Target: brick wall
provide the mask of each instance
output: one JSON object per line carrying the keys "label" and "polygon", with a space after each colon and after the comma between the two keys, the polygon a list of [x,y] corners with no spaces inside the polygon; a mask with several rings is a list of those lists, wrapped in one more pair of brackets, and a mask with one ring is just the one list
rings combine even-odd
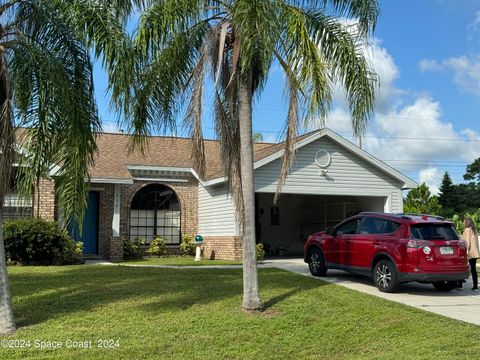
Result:
{"label": "brick wall", "polygon": [[[182,234],[196,235],[197,229],[197,183],[195,178],[189,177],[187,182],[178,183],[174,182],[136,181],[130,185],[120,185],[121,200],[120,213],[120,237],[112,237],[112,228],[114,197],[114,184],[91,184],[92,190],[99,191],[99,232],[98,236],[99,246],[99,255],[110,260],[121,260],[123,256],[123,238],[128,238],[129,234],[129,226],[130,208],[131,202],[136,193],[143,187],[149,184],[162,184],[171,187],[175,192],[179,199],[181,208],[181,230]],[[176,249],[169,249],[173,254]]]}
{"label": "brick wall", "polygon": [[[120,185],[121,196],[120,237],[113,237],[112,232],[114,189],[114,184],[91,184],[92,191],[99,191],[98,251],[100,256],[110,260],[121,260],[123,256],[123,238],[128,238],[129,231],[130,204],[137,191],[149,184],[162,184],[168,186],[174,190],[179,199],[181,208],[181,233],[193,236],[197,235],[198,221],[198,193],[197,180],[190,176],[187,182],[174,182],[136,181],[130,185]],[[205,236],[204,258],[213,259],[242,260],[243,247],[241,238],[232,236]],[[34,201],[34,214],[46,220],[54,220],[55,214],[55,185],[52,179],[41,179],[38,190],[35,194]],[[173,253],[176,249],[169,249]]]}
{"label": "brick wall", "polygon": [[243,252],[243,243],[241,237],[227,236],[205,236],[204,239],[204,253],[203,255],[205,259],[229,260],[233,260],[237,261],[242,260]]}
{"label": "brick wall", "polygon": [[40,218],[51,221],[55,220],[55,183],[53,179],[49,178],[43,178],[39,180],[38,188],[36,186],[33,196],[33,215]]}
{"label": "brick wall", "polygon": [[110,259],[112,250],[111,246],[113,211],[113,202],[114,184],[96,184],[91,184],[92,190],[99,192],[99,213],[98,236],[98,247],[99,255],[107,259]]}

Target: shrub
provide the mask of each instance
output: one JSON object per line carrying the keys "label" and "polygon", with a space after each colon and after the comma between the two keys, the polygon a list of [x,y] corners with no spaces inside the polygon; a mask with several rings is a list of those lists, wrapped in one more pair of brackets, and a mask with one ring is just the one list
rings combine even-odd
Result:
{"label": "shrub", "polygon": [[453,215],[452,220],[454,222],[456,229],[459,234],[463,234],[462,233],[464,229],[464,225],[463,220],[468,217],[472,219],[477,229],[477,231],[479,231],[480,221],[480,211],[475,212],[471,213],[466,213],[461,216],[457,215],[457,214]]}
{"label": "shrub", "polygon": [[145,252],[150,256],[162,256],[167,254],[166,243],[166,239],[165,239],[161,237],[157,237],[152,240],[152,241],[147,251]]}
{"label": "shrub", "polygon": [[137,238],[133,241],[127,238],[124,238],[123,245],[123,255],[124,259],[137,259],[142,258],[142,256],[141,245],[142,245],[146,244],[145,240],[141,238]]}
{"label": "shrub", "polygon": [[6,256],[9,261],[17,262],[26,265],[54,265],[77,264],[82,262],[82,252],[83,244],[76,242],[70,238],[66,230],[60,228],[57,223],[34,218],[35,219],[23,219],[6,221],[3,226]]}
{"label": "shrub", "polygon": [[130,240],[126,238],[124,238],[123,243],[123,258],[126,259],[132,259],[137,258],[138,250],[138,246],[135,242]]}
{"label": "shrub", "polygon": [[265,255],[264,245],[262,243],[258,243],[256,246],[256,254],[257,262],[263,262]]}
{"label": "shrub", "polygon": [[192,236],[188,235],[183,235],[182,237],[182,241],[179,247],[179,253],[182,255],[195,255],[196,249],[196,244]]}

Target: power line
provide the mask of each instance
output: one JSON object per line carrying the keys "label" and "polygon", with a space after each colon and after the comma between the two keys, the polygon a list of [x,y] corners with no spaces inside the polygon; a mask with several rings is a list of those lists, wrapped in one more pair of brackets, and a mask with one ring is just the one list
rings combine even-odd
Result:
{"label": "power line", "polygon": [[[364,138],[387,139],[413,140],[432,141],[449,141],[472,142],[480,142],[480,139],[475,139],[453,138],[435,138],[417,137],[395,136],[388,136],[366,135],[361,136]],[[284,131],[261,130],[257,129],[253,132],[280,134],[284,134]],[[348,138],[354,138],[354,136],[345,134],[339,133],[340,136]],[[216,129],[212,127],[202,127],[205,129],[212,130]]]}

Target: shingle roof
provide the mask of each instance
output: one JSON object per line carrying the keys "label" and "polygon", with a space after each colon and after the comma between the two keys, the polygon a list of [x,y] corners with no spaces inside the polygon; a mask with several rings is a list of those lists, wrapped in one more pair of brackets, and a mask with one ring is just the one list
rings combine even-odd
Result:
{"label": "shingle roof", "polygon": [[[97,137],[98,151],[94,159],[94,165],[89,169],[91,177],[97,179],[132,180],[132,176],[127,166],[149,166],[194,169],[194,162],[192,158],[192,150],[193,142],[191,138],[170,137],[162,136],[153,136],[148,138],[148,146],[144,154],[138,149],[128,154],[128,148],[131,141],[131,135],[125,134],[99,133]],[[296,142],[306,144],[303,140],[312,141],[323,135],[327,135],[336,142],[395,178],[405,183],[404,188],[413,188],[417,186],[415,182],[407,177],[330,130],[325,128],[307,133],[297,137]],[[223,167],[221,162],[219,141],[213,140],[205,140],[206,172],[205,181],[221,178],[224,176]],[[254,161],[257,162],[277,153],[284,148],[285,143],[254,143]],[[25,142],[24,129],[16,129],[17,143]]]}
{"label": "shingle roof", "polygon": [[[192,150],[193,142],[191,138],[187,138],[164,136],[153,136],[148,138],[148,145],[143,155],[139,148],[129,153],[128,149],[131,139],[131,135],[114,133],[99,133],[96,140],[98,151],[94,159],[94,164],[90,167],[89,171],[92,178],[128,180],[133,178],[126,166],[152,166],[165,167],[194,168],[192,156]],[[205,180],[209,180],[222,177],[224,174],[220,156],[219,141],[213,140],[205,140],[206,172]],[[254,143],[254,161],[260,160],[280,150],[283,144],[269,143]],[[16,134],[18,144],[25,141],[25,129],[18,128]]]}
{"label": "shingle roof", "polygon": [[[139,149],[135,149],[132,153],[128,153],[128,146],[131,140],[131,135],[122,134],[100,133],[97,138],[98,153],[96,154],[94,165],[91,167],[90,172],[92,178],[102,178],[131,179],[132,177],[126,166],[134,165],[189,168],[194,168],[192,156],[192,139],[188,138],[153,136],[148,139],[148,146],[143,155]],[[220,156],[219,147],[219,142],[214,140],[205,140],[204,144],[205,148],[206,162],[206,180],[217,178],[223,176],[223,169]],[[254,159],[256,161],[272,154],[279,150],[279,144],[261,143],[254,143]]]}

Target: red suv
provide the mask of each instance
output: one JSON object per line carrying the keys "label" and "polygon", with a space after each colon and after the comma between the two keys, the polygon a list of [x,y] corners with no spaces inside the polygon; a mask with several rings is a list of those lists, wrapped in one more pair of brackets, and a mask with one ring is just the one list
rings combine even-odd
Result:
{"label": "red suv", "polygon": [[304,248],[304,261],[308,263],[310,271],[314,276],[325,276],[328,269],[339,269],[372,277],[377,288],[383,292],[396,292],[400,283],[414,281],[432,283],[437,290],[448,291],[454,289],[458,281],[469,277],[469,268],[467,258],[466,243],[460,239],[452,223],[440,217],[430,215],[408,214],[361,213],[343,221],[328,232],[320,232],[309,236]]}

